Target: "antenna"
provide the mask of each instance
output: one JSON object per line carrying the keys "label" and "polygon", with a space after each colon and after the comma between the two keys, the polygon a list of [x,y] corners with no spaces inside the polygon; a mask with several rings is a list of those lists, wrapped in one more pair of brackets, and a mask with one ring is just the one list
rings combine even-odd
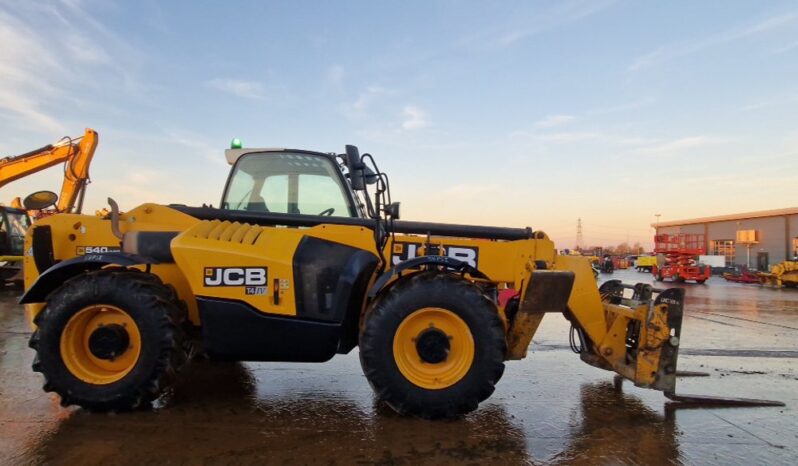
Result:
{"label": "antenna", "polygon": [[578,218],[577,227],[577,232],[575,249],[580,252],[584,246],[583,241],[583,235],[581,218]]}

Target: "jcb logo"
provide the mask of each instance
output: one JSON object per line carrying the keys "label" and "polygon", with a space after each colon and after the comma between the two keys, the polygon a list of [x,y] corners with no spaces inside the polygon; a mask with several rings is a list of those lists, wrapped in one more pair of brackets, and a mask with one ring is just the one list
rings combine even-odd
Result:
{"label": "jcb logo", "polygon": [[[267,267],[206,267],[204,270],[204,284],[206,287],[227,286],[261,287],[266,285],[267,281],[268,271]],[[254,294],[262,294],[260,293],[251,293]]]}
{"label": "jcb logo", "polygon": [[[475,268],[478,268],[478,248],[474,247],[447,245],[430,245],[429,250],[424,255],[431,256],[444,255],[449,257],[466,263]],[[418,256],[422,245],[415,243],[400,243],[396,242],[393,246],[392,262],[395,265],[406,260],[412,259]],[[440,247],[444,249],[443,254],[441,254]]]}

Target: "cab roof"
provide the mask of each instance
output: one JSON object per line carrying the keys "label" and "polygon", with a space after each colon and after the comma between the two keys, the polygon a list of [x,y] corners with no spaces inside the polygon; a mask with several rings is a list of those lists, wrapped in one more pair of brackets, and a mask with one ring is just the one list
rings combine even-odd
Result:
{"label": "cab roof", "polygon": [[238,149],[225,149],[225,156],[227,161],[230,165],[234,165],[237,160],[242,156],[250,153],[277,152],[286,152],[321,156],[329,158],[334,158],[334,154],[312,151],[299,149],[279,148],[242,148]]}

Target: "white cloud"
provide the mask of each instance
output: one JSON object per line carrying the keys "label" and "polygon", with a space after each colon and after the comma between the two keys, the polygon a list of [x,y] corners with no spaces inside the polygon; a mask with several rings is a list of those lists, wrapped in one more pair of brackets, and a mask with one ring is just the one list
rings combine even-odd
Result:
{"label": "white cloud", "polygon": [[598,115],[602,115],[633,110],[648,106],[656,102],[656,98],[649,96],[626,102],[590,110],[586,112],[586,116],[588,115],[593,116]]}
{"label": "white cloud", "polygon": [[596,132],[558,132],[554,133],[551,133],[535,135],[534,139],[545,142],[566,143],[576,142],[599,139],[602,136]]}
{"label": "white cloud", "polygon": [[63,71],[62,67],[56,62],[55,57],[43,44],[34,30],[13,16],[0,11],[0,49],[0,114],[5,113],[12,119],[20,119],[50,131],[63,132],[63,128],[54,118],[41,108],[43,102],[59,93],[53,85],[43,79],[43,76],[57,75]]}
{"label": "white cloud", "polygon": [[92,43],[90,39],[83,35],[75,34],[65,37],[64,45],[72,56],[79,62],[95,64],[107,64],[111,62],[110,58],[105,50]]}
{"label": "white cloud", "polygon": [[353,109],[360,112],[365,112],[372,103],[379,97],[389,93],[388,89],[378,86],[369,86],[366,90],[359,95],[357,99],[352,105]]}
{"label": "white cloud", "polygon": [[137,51],[93,19],[90,14],[82,9],[80,3],[6,2],[0,5],[0,106],[0,116],[6,127],[21,128],[30,133],[66,133],[56,109],[72,105],[98,107],[108,103],[86,100],[85,95],[94,96],[99,88],[125,87],[126,92],[137,82],[131,73],[140,56]]}
{"label": "white cloud", "polygon": [[406,105],[403,110],[404,120],[402,123],[402,128],[406,130],[411,130],[420,129],[428,126],[429,124],[427,117],[426,112],[416,106]]}
{"label": "white cloud", "polygon": [[794,106],[797,101],[798,103],[798,93],[789,93],[785,94],[781,94],[774,98],[765,99],[757,101],[741,106],[737,111],[744,112],[755,111],[780,106]]}
{"label": "white cloud", "polygon": [[748,26],[731,29],[699,39],[695,39],[672,45],[660,47],[638,58],[627,67],[627,71],[633,72],[660,63],[702,51],[709,48],[724,45],[739,40],[771,32],[784,27],[794,27],[794,23],[798,22],[798,13],[793,12],[774,16]]}
{"label": "white cloud", "polygon": [[165,141],[177,144],[186,148],[190,149],[191,152],[201,156],[207,160],[216,164],[226,167],[228,166],[222,150],[217,146],[206,140],[204,136],[191,131],[179,129],[162,128],[166,137]]}
{"label": "white cloud", "polygon": [[774,54],[778,54],[790,52],[796,49],[798,49],[798,41],[794,41],[794,42],[789,43],[776,48],[773,52]]}
{"label": "white cloud", "polygon": [[569,1],[556,2],[551,10],[538,13],[534,16],[522,19],[514,18],[512,24],[504,26],[494,39],[482,40],[482,44],[487,44],[487,48],[508,47],[531,36],[565,25],[578,21],[598,13],[612,6],[617,0],[573,0]]}
{"label": "white cloud", "polygon": [[205,85],[216,90],[234,95],[242,98],[260,100],[265,99],[265,90],[262,83],[255,81],[249,81],[226,78],[216,78],[205,82]]}
{"label": "white cloud", "polygon": [[650,146],[661,143],[661,140],[637,135],[622,134],[606,131],[559,131],[545,132],[536,129],[532,131],[521,130],[510,133],[508,138],[519,141],[536,144],[540,143],[553,144],[569,144],[589,141],[595,144],[603,144],[613,146],[623,146],[627,147],[642,146]]}
{"label": "white cloud", "polygon": [[127,172],[128,182],[139,185],[152,185],[164,181],[164,174],[162,171],[145,169],[137,167]]}
{"label": "white cloud", "polygon": [[683,152],[711,145],[721,144],[728,141],[723,139],[709,136],[689,136],[662,143],[640,147],[635,152],[647,155],[667,157]]}
{"label": "white cloud", "polygon": [[376,85],[370,85],[358,95],[354,102],[341,105],[341,111],[346,117],[354,119],[363,118],[369,115],[371,108],[377,101],[383,97],[393,94],[392,90]]}
{"label": "white cloud", "polygon": [[17,119],[21,119],[39,128],[62,135],[66,131],[65,127],[53,117],[39,108],[39,104],[23,95],[13,92],[8,92],[0,88],[0,115],[4,109],[13,115]]}
{"label": "white cloud", "polygon": [[571,115],[550,115],[534,124],[535,128],[545,129],[552,128],[565,125],[570,123],[576,120],[576,117]]}

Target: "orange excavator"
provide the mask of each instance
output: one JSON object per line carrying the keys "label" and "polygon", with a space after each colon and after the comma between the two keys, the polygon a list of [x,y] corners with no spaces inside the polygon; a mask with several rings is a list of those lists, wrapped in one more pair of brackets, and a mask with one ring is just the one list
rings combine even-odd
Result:
{"label": "orange excavator", "polygon": [[76,138],[66,137],[57,142],[23,154],[0,158],[0,187],[24,177],[60,164],[64,164],[64,176],[60,196],[50,191],[39,191],[31,194],[22,201],[17,197],[11,202],[11,206],[0,206],[0,281],[13,281],[15,276],[19,276],[23,252],[24,237],[31,220],[58,213],[81,213],[86,186],[89,180],[89,169],[98,141],[98,135],[96,131],[87,128],[82,136]]}

